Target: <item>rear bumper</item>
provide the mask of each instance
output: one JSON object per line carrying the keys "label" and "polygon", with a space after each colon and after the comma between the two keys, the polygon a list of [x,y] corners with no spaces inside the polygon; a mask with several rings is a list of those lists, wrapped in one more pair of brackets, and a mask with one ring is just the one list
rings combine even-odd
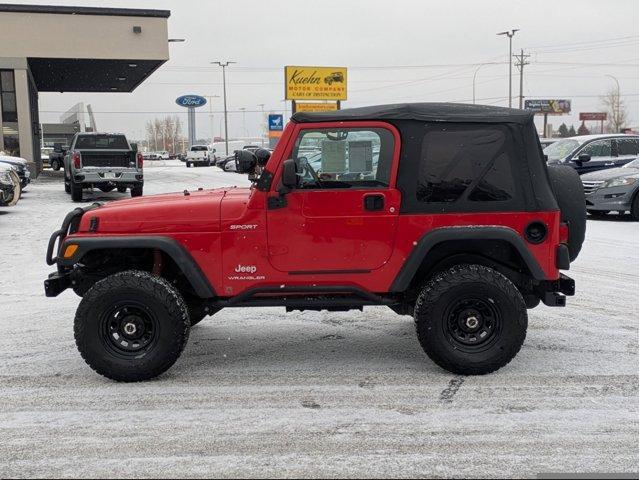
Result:
{"label": "rear bumper", "polygon": [[[85,169],[81,169],[73,171],[73,178],[76,183],[89,184],[112,184],[116,185],[121,184],[131,184],[143,182],[143,172],[138,170],[116,171],[93,171]],[[114,174],[114,178],[108,178],[110,173]]]}

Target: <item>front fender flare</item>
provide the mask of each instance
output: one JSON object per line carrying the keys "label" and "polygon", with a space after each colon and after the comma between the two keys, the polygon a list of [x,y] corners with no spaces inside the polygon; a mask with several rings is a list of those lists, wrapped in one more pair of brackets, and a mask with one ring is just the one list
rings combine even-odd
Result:
{"label": "front fender flare", "polygon": [[518,233],[508,227],[449,227],[435,229],[423,235],[418,242],[392,283],[390,291],[398,293],[406,291],[409,287],[415,275],[430,251],[437,244],[451,240],[498,240],[505,241],[512,245],[521,256],[535,279],[540,280],[547,279],[543,270]]}
{"label": "front fender flare", "polygon": [[216,296],[215,292],[207,278],[189,252],[178,242],[171,238],[159,236],[127,236],[105,237],[72,237],[65,239],[59,251],[63,252],[66,245],[70,243],[77,244],[78,248],[72,257],[68,258],[58,257],[57,262],[59,267],[72,267],[81,260],[86,253],[93,250],[128,248],[135,249],[158,249],[170,257],[182,270],[187,279],[191,284],[196,294],[201,298],[212,298]]}

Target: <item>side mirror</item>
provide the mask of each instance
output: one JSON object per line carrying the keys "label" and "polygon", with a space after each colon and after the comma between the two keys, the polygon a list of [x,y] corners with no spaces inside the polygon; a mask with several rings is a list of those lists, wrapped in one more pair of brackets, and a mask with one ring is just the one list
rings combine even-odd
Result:
{"label": "side mirror", "polygon": [[282,185],[285,189],[289,191],[294,188],[297,187],[298,179],[295,160],[289,159],[284,161],[283,166],[283,170],[281,180]]}
{"label": "side mirror", "polygon": [[578,162],[582,162],[581,163],[590,161],[591,160],[591,156],[588,154],[580,154],[578,157]]}

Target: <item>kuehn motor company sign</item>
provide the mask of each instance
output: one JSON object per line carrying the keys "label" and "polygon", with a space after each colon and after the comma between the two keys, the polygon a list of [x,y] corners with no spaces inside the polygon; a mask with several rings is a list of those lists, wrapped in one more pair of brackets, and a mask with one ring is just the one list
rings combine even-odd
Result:
{"label": "kuehn motor company sign", "polygon": [[285,99],[290,100],[347,100],[347,67],[319,67],[297,66],[285,66]]}

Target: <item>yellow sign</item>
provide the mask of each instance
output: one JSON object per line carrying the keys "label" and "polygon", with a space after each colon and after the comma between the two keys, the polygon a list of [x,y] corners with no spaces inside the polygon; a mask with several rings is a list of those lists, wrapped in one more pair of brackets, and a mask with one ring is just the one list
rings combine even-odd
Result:
{"label": "yellow sign", "polygon": [[316,67],[294,66],[285,66],[285,98],[288,100],[347,100],[347,67]]}
{"label": "yellow sign", "polygon": [[316,112],[337,111],[337,102],[322,103],[318,102],[307,102],[303,103],[299,102],[296,102],[295,107],[295,112]]}

